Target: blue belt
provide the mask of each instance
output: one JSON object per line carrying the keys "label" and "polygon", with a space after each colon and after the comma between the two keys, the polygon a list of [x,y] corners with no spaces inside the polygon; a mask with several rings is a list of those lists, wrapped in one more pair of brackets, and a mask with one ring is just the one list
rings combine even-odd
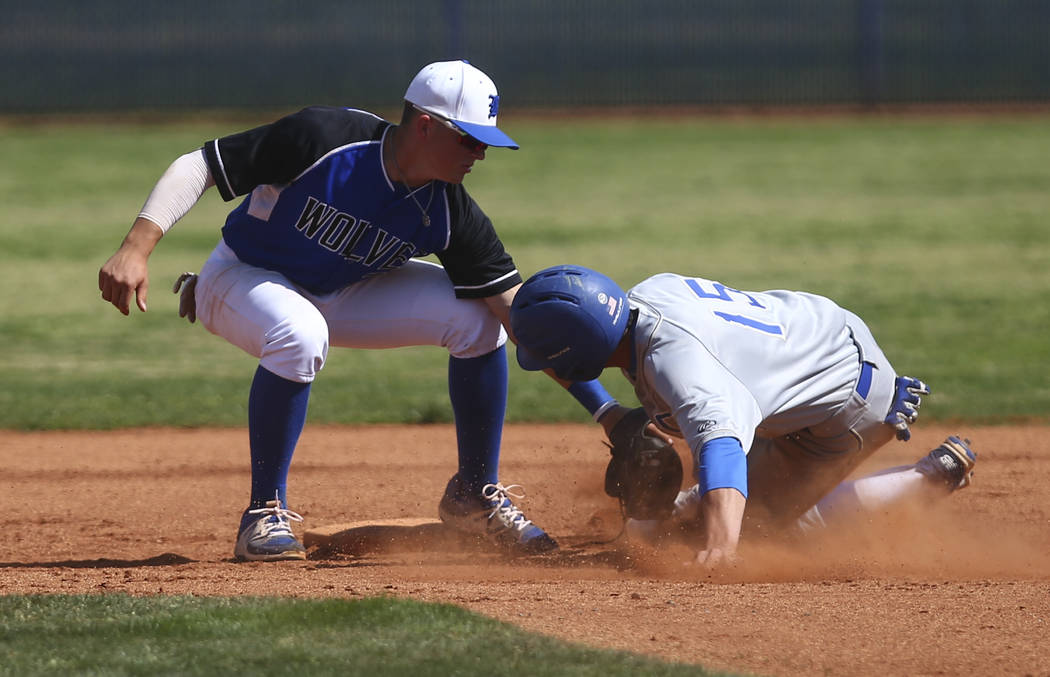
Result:
{"label": "blue belt", "polygon": [[873,364],[862,360],[860,372],[856,385],[856,391],[862,398],[866,399],[870,390],[872,380]]}

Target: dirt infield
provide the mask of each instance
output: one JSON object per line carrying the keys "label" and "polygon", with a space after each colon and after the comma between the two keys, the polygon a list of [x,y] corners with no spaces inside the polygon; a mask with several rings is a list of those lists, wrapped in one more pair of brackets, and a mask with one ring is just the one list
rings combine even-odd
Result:
{"label": "dirt infield", "polygon": [[[606,453],[595,426],[510,426],[505,435],[502,481],[525,485],[527,514],[563,542],[561,554],[529,561],[510,561],[467,547],[359,555],[312,553],[308,562],[235,564],[231,559],[235,528],[249,491],[246,432],[235,430],[140,430],[105,433],[0,433],[0,504],[7,523],[7,546],[0,558],[0,589],[4,594],[97,593],[232,595],[254,594],[357,598],[383,594],[450,602],[534,631],[596,646],[623,649],[711,667],[773,675],[1050,674],[1050,429],[1044,426],[965,429],[980,454],[975,484],[933,509],[857,529],[850,537],[797,547],[751,546],[744,567],[717,580],[680,564],[687,554],[641,552],[614,538],[618,531],[616,507],[600,488]],[[450,426],[308,427],[293,464],[289,498],[308,526],[394,517],[431,517],[455,462],[454,439]],[[922,424],[910,444],[896,443],[876,454],[860,472],[912,461],[955,430]]]}

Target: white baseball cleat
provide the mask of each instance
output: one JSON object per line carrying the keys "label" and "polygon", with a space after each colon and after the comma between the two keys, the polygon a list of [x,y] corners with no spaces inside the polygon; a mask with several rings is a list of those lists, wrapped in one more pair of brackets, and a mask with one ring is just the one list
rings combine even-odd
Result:
{"label": "white baseball cleat", "polygon": [[266,503],[263,508],[249,509],[243,514],[234,553],[235,559],[258,561],[301,560],[306,558],[305,548],[292,532],[290,521],[302,522],[303,518],[297,514],[282,507],[279,501],[275,500]]}

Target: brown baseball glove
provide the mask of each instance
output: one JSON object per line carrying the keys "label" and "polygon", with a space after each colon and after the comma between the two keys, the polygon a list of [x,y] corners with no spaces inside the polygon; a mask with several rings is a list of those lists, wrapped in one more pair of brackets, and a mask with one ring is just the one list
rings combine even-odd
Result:
{"label": "brown baseball glove", "polygon": [[675,449],[663,439],[649,434],[647,430],[649,419],[644,409],[636,408],[627,413],[610,431],[610,442],[611,458],[606,469],[605,490],[608,495],[619,499],[624,517],[642,520],[661,520],[670,517],[683,477],[682,463]]}

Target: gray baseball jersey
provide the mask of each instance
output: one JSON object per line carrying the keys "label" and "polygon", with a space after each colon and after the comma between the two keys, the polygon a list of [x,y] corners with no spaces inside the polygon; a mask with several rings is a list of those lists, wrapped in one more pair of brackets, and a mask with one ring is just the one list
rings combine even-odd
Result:
{"label": "gray baseball jersey", "polygon": [[632,368],[623,370],[653,421],[668,433],[683,437],[695,453],[705,441],[721,437],[737,437],[746,453],[756,437],[775,438],[825,421],[841,409],[856,384],[860,356],[848,322],[852,315],[827,298],[808,293],[777,290],[760,292],[740,291],[711,280],[666,273],[649,278],[627,291],[631,306],[639,311],[633,330],[634,357]]}

